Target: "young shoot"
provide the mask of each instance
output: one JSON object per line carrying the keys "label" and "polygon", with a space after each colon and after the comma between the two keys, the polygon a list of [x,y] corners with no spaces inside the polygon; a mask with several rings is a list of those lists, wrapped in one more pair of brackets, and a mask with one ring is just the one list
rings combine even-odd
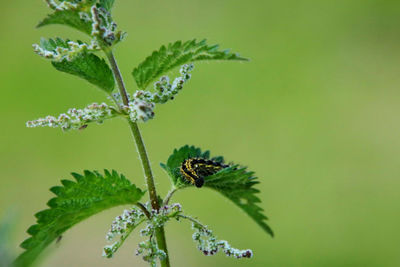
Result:
{"label": "young shoot", "polygon": [[[61,185],[50,188],[55,196],[47,202],[48,208],[35,214],[38,222],[27,230],[29,237],[20,245],[24,250],[13,263],[17,267],[30,267],[50,244],[57,241],[74,225],[104,210],[121,205],[130,205],[134,207],[126,210],[112,222],[106,237],[108,243],[103,249],[103,257],[112,259],[131,234],[139,234],[143,239],[132,254],[140,255],[150,266],[172,266],[169,254],[175,252],[167,250],[167,240],[163,230],[171,220],[190,222],[194,231],[193,238],[195,245],[204,255],[211,256],[220,251],[230,257],[241,259],[253,257],[253,253],[250,249],[242,250],[234,248],[227,241],[218,239],[209,228],[194,218],[183,213],[182,204],[177,203],[169,204],[175,193],[185,188],[196,190],[206,190],[210,188],[217,191],[249,216],[268,234],[273,235],[271,228],[266,224],[267,217],[263,213],[255,186],[259,180],[246,167],[233,163],[225,163],[224,158],[220,156],[211,157],[209,152],[193,146],[186,145],[174,150],[165,164],[161,164],[171,182],[171,189],[166,197],[162,198],[155,183],[148,154],[146,150],[139,127],[140,123],[150,122],[155,116],[155,109],[158,104],[170,103],[187,84],[194,69],[194,62],[209,61],[247,61],[247,59],[227,50],[221,50],[218,45],[209,45],[206,40],[178,41],[164,45],[147,57],[132,70],[132,77],[136,83],[135,87],[127,88],[114,55],[117,45],[126,39],[126,32],[119,30],[112,14],[115,0],[45,0],[51,13],[39,23],[38,27],[56,24],[67,26],[86,35],[85,40],[71,40],[58,37],[47,39],[42,38],[39,43],[33,45],[34,52],[51,62],[56,70],[76,76],[88,82],[104,92],[104,104],[93,103],[83,108],[71,108],[56,116],[36,114],[42,118],[26,122],[28,128],[41,127],[60,128],[64,131],[71,130],[82,130],[94,123],[100,124],[108,120],[120,118],[126,121],[132,134],[144,172],[145,188],[140,189],[123,175],[114,170],[101,172],[84,170],[82,174],[72,173],[74,180],[61,180]],[[177,77],[170,79],[167,74],[179,69]],[[132,160],[136,160],[137,156],[133,150]],[[148,191],[148,199],[144,198]]]}

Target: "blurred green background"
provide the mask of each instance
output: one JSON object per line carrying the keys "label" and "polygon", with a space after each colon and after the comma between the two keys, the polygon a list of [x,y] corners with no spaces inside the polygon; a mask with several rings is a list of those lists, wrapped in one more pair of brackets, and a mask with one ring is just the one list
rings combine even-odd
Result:
{"label": "blurred green background", "polygon": [[[254,259],[237,260],[223,256],[203,257],[191,240],[190,224],[171,222],[166,231],[172,266],[400,266],[400,194],[400,123],[400,2],[387,0],[285,1],[180,0],[155,1],[117,1],[114,16],[120,27],[129,33],[127,40],[117,47],[116,56],[131,92],[136,89],[130,73],[136,65],[160,45],[180,39],[203,38],[251,58],[250,63],[197,63],[191,80],[176,100],[166,105],[157,106],[155,120],[141,126],[161,196],[169,189],[169,180],[157,163],[166,160],[173,148],[186,144],[192,144],[225,156],[228,160],[247,165],[259,175],[262,205],[277,236],[272,240],[247,216],[221,196],[209,190],[188,189],[177,194],[174,200],[183,203],[185,211],[211,226],[220,238],[229,240],[236,247],[254,249]],[[0,218],[10,209],[19,214],[10,245],[11,252],[19,253],[18,244],[28,236],[24,232],[34,221],[33,213],[45,208],[45,204],[52,195],[47,189],[69,176],[70,171],[115,169],[123,173],[139,186],[144,187],[142,171],[126,122],[120,120],[108,121],[103,126],[93,125],[83,131],[63,133],[58,129],[27,129],[24,122],[50,114],[56,115],[72,107],[83,107],[89,103],[105,101],[103,93],[84,81],[56,71],[51,64],[33,53],[31,45],[41,38],[57,36],[85,39],[83,35],[63,26],[51,26],[37,31],[33,28],[49,11],[43,1],[1,0],[0,34],[1,140]],[[134,253],[138,237],[131,238],[113,260],[102,259],[101,254],[105,234],[113,218],[121,212],[122,208],[116,208],[93,217],[67,232],[60,245],[52,247],[39,266],[146,266]]]}

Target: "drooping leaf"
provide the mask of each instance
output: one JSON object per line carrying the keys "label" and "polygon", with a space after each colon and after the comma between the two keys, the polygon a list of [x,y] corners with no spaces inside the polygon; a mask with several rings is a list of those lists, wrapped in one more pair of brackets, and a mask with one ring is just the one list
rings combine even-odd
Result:
{"label": "drooping leaf", "polygon": [[48,16],[37,25],[38,28],[43,26],[57,24],[62,25],[66,25],[78,30],[89,35],[91,34],[92,29],[92,25],[91,21],[85,20],[80,15],[78,10],[58,10],[53,13],[48,15],[46,15]]}
{"label": "drooping leaf", "polygon": [[219,45],[207,45],[206,40],[198,41],[195,39],[186,42],[178,41],[174,43],[171,43],[166,46],[162,46],[158,51],[155,51],[134,69],[132,73],[137,84],[140,89],[145,89],[151,82],[164,73],[167,72],[176,67],[191,62],[205,60],[235,60],[244,61],[248,59],[241,57],[235,53],[230,53],[229,50],[219,50]]}
{"label": "drooping leaf", "polygon": [[100,58],[92,53],[84,52],[75,57],[70,61],[65,59],[60,62],[52,62],[53,66],[58,70],[64,72],[74,75],[84,79],[97,86],[101,89],[110,94],[113,90],[115,85],[114,77],[112,72],[105,60]]}
{"label": "drooping leaf", "polygon": [[231,200],[248,214],[252,218],[268,233],[272,236],[274,235],[272,229],[264,221],[268,219],[263,213],[263,209],[256,204],[261,202],[259,198],[255,194],[260,191],[252,186],[259,183],[254,175],[254,172],[249,171],[244,167],[234,166],[225,169],[211,176],[207,177],[206,182],[206,186],[215,189]]}
{"label": "drooping leaf", "polygon": [[57,196],[46,203],[50,208],[36,213],[37,224],[31,226],[27,231],[31,236],[20,245],[26,250],[15,260],[15,267],[25,267],[30,266],[43,250],[52,242],[74,225],[93,215],[102,211],[119,205],[134,204],[143,196],[144,192],[139,189],[122,175],[120,175],[115,171],[110,172],[105,171],[104,176],[97,172],[85,171],[83,175],[74,173],[72,174],[76,181],[62,180],[61,182],[63,186],[56,186],[49,189]]}
{"label": "drooping leaf", "polygon": [[112,92],[115,86],[114,77],[112,72],[105,60],[100,58],[91,52],[98,51],[98,47],[83,43],[82,41],[73,42],[69,40],[64,40],[60,38],[50,39],[42,38],[39,45],[34,45],[35,52],[43,57],[53,60],[52,64],[57,70],[75,75],[84,79],[97,86],[108,93]]}
{"label": "drooping leaf", "polygon": [[[245,212],[264,230],[273,237],[273,231],[266,223],[267,218],[263,213],[263,209],[257,204],[261,201],[255,194],[260,192],[253,186],[259,183],[253,172],[249,172],[246,167],[242,167],[230,164],[230,167],[225,168],[213,175],[204,178],[205,180],[204,186],[215,190],[219,192],[223,195],[228,198]],[[200,148],[186,145],[179,149],[175,149],[172,154],[168,159],[166,164],[161,164],[161,167],[165,169],[169,175],[175,187],[181,188],[193,185],[187,183],[180,173],[180,167],[183,161],[189,158],[197,157],[198,158],[210,159],[210,154],[209,151],[202,152]],[[214,161],[222,163],[225,161],[222,156],[211,158]]]}

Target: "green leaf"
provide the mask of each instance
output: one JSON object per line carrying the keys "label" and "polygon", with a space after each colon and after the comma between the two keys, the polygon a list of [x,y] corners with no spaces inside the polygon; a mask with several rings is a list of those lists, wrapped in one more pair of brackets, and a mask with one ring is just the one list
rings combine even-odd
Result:
{"label": "green leaf", "polygon": [[[74,9],[64,10],[56,10],[51,14],[50,14],[37,25],[38,28],[43,26],[52,25],[56,24],[69,26],[80,31],[89,35],[91,35],[92,29],[92,24],[90,11],[90,7],[97,1],[92,0],[91,1],[81,2],[78,4],[78,8]],[[109,12],[111,11],[115,0],[100,0],[98,5],[104,8]],[[86,16],[85,20],[82,16]]]}
{"label": "green leaf", "polygon": [[203,60],[234,60],[245,61],[249,59],[241,57],[235,53],[230,53],[229,50],[218,50],[219,46],[217,45],[207,45],[206,40],[204,40],[197,42],[196,39],[184,42],[178,41],[174,43],[171,43],[166,46],[162,46],[158,51],[155,51],[134,69],[132,73],[137,84],[140,89],[144,89],[153,81],[165,72],[167,72],[176,67],[191,62]]}
{"label": "green leaf", "polygon": [[26,250],[15,260],[15,267],[22,267],[30,266],[33,262],[46,247],[57,238],[74,225],[93,215],[102,211],[119,205],[134,204],[143,196],[144,192],[139,189],[122,175],[119,175],[116,171],[108,172],[106,169],[104,176],[97,172],[85,171],[83,175],[73,173],[72,175],[76,181],[62,180],[61,182],[63,186],[56,186],[49,189],[57,196],[51,199],[47,204],[50,208],[39,212],[35,215],[38,223],[30,227],[27,232],[32,236],[25,240],[20,246]]}
{"label": "green leaf", "polygon": [[115,0],[100,0],[100,6],[104,7],[106,10],[110,12],[111,11],[114,4]]}
{"label": "green leaf", "polygon": [[60,62],[52,62],[53,66],[58,70],[64,72],[74,75],[84,79],[97,86],[101,89],[110,94],[113,90],[115,85],[114,77],[112,72],[105,60],[100,58],[92,53],[84,52],[75,57],[70,61],[64,60]]}
{"label": "green leaf", "polygon": [[180,174],[180,167],[182,163],[185,159],[197,157],[202,158],[209,158],[209,151],[202,153],[200,148],[196,148],[193,146],[189,146],[187,145],[178,149],[174,149],[173,153],[168,159],[166,164],[160,163],[161,167],[166,170],[170,177],[172,182],[177,188],[181,188],[185,187],[190,186]]}
{"label": "green leaf", "polygon": [[[254,175],[254,172],[249,172],[246,167],[242,167],[230,164],[230,167],[225,168],[213,175],[204,178],[205,180],[204,187],[208,187],[217,191],[228,198],[245,212],[264,230],[273,237],[273,231],[266,223],[267,217],[262,213],[263,209],[257,205],[262,201],[254,194],[259,193],[259,190],[253,187],[258,183],[259,183]],[[186,145],[179,149],[175,149],[172,154],[168,159],[166,164],[161,164],[161,167],[165,169],[169,175],[175,187],[180,188],[187,187],[192,185],[187,183],[180,173],[180,166],[184,160],[195,157],[200,158],[210,159],[210,154],[209,151],[202,152],[200,148]],[[211,158],[213,160],[221,163],[225,162],[222,156]]]}
{"label": "green leaf", "polygon": [[[84,79],[97,86],[101,89],[108,93],[112,92],[115,86],[114,76],[110,68],[104,59],[102,59],[88,51],[95,51],[96,48],[91,48],[89,49],[87,44],[81,48],[75,51],[70,47],[68,39],[64,40],[60,38],[50,39],[46,39],[42,38],[38,49],[41,49],[38,54],[47,58],[62,61],[53,61],[52,63],[55,68],[60,71],[75,75]],[[80,41],[75,42],[80,45],[84,43]],[[57,56],[50,57],[50,55],[55,55]],[[47,50],[44,52],[41,50]]]}
{"label": "green leaf", "polygon": [[14,229],[17,224],[16,215],[11,209],[3,211],[0,218],[0,265],[5,267],[12,266],[12,262],[14,258],[11,252],[12,246],[9,245],[13,243],[12,236],[15,229]]}
{"label": "green leaf", "polygon": [[66,25],[76,29],[89,35],[91,34],[92,28],[92,24],[90,21],[86,21],[82,19],[81,18],[78,10],[62,10],[58,11],[58,10],[51,14],[50,14],[42,21],[37,25],[38,28],[41,27],[48,25],[57,24],[62,25]]}
{"label": "green leaf", "polygon": [[[40,41],[40,46],[48,51],[54,51],[58,48],[56,47],[68,48],[68,41],[70,40],[64,40],[61,38],[58,37],[54,39],[50,38],[51,39],[41,38]],[[77,42],[81,43],[80,41]]]}

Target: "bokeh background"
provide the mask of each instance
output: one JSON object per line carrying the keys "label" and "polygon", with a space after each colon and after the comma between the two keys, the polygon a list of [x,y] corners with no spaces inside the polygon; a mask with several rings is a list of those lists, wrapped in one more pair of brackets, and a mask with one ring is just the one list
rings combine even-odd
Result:
{"label": "bokeh background", "polygon": [[[212,151],[214,155],[224,155],[228,160],[247,165],[260,176],[262,205],[276,234],[274,239],[270,238],[247,216],[221,196],[212,191],[191,189],[178,193],[174,200],[183,203],[185,211],[211,226],[220,238],[229,240],[236,247],[254,249],[254,259],[237,260],[223,256],[203,257],[191,240],[190,224],[171,222],[166,231],[172,266],[365,266],[400,266],[400,194],[400,123],[400,2],[375,0],[295,1],[169,0],[149,1],[117,1],[114,16],[120,27],[129,33],[128,39],[117,47],[116,56],[131,92],[136,89],[130,73],[135,66],[160,45],[180,39],[203,38],[252,58],[248,63],[213,62],[196,64],[192,79],[173,102],[156,107],[156,118],[141,127],[153,166],[159,192],[164,195],[169,188],[169,179],[157,164],[166,160],[173,149],[185,144],[193,144]],[[89,103],[105,101],[104,94],[83,80],[58,72],[45,60],[34,54],[30,46],[41,38],[55,36],[86,39],[83,35],[63,26],[51,26],[36,31],[34,27],[49,11],[43,1],[1,0],[0,32],[1,140],[0,217],[16,214],[9,250],[16,255],[22,251],[17,245],[28,236],[25,231],[34,221],[33,213],[45,208],[45,204],[52,195],[47,189],[69,176],[70,171],[115,169],[123,173],[139,186],[144,187],[142,171],[126,122],[120,120],[108,121],[103,125],[93,125],[83,131],[63,133],[58,129],[27,129],[24,122],[50,114],[56,115],[72,107],[83,107]],[[138,237],[133,236],[113,260],[102,259],[101,254],[105,234],[113,218],[121,212],[121,207],[97,215],[69,230],[59,245],[51,247],[38,266],[146,266],[134,253]]]}

